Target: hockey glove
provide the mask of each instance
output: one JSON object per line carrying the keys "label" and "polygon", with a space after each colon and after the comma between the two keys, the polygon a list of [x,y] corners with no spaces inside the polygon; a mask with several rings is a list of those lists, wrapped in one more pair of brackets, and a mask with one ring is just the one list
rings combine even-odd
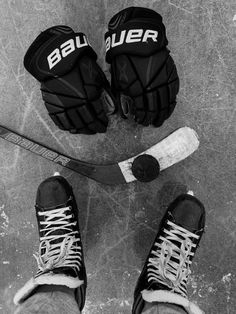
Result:
{"label": "hockey glove", "polygon": [[103,72],[96,62],[97,56],[83,33],[76,33],[69,27],[61,25],[50,28],[40,34],[35,40],[29,48],[24,58],[24,66],[37,80],[41,82],[41,88],[42,96],[49,114],[56,125],[63,130],[67,130],[72,133],[92,134],[105,132],[108,124],[105,105],[112,106],[113,104],[110,92],[110,86]]}
{"label": "hockey glove", "polygon": [[106,60],[111,66],[111,80],[112,91],[116,96],[119,110],[123,118],[130,116],[134,116],[135,121],[145,126],[152,124],[157,127],[161,126],[166,119],[170,116],[174,109],[176,104],[176,96],[179,90],[179,80],[175,64],[166,47],[168,43],[164,23],[163,25],[161,15],[150,9],[138,7],[129,7],[116,14],[110,21],[108,27],[108,31],[105,35],[106,47]]}

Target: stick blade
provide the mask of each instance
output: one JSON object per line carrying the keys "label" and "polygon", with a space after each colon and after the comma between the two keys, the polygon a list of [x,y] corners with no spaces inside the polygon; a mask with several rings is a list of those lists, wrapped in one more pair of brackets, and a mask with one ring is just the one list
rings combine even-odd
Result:
{"label": "stick blade", "polygon": [[143,154],[147,154],[152,156],[157,159],[159,163],[161,171],[183,160],[189,156],[198,149],[199,145],[199,141],[197,133],[192,129],[188,127],[183,127],[178,129],[165,138],[161,141],[145,151],[138,155],[127,160],[123,161],[118,164],[124,176],[127,183],[137,180],[132,173],[131,166],[135,158]]}

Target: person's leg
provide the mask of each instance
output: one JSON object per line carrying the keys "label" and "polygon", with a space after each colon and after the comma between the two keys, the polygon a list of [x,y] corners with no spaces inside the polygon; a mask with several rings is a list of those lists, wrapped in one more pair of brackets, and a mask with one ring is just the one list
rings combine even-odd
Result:
{"label": "person's leg", "polygon": [[57,291],[53,290],[49,292],[38,292],[34,294],[29,298],[25,300],[22,304],[19,305],[14,313],[15,314],[56,314],[54,313],[61,314],[77,314],[81,313],[79,310],[78,305],[75,298],[71,293],[67,292]]}
{"label": "person's leg", "polygon": [[59,314],[74,313],[80,313],[84,306],[87,282],[84,262],[82,245],[78,221],[78,209],[71,185],[62,177],[57,175],[47,179],[41,183],[38,189],[36,199],[36,214],[38,222],[39,234],[40,238],[39,253],[34,255],[37,261],[38,267],[37,274],[26,283],[16,294],[14,298],[14,302],[18,307],[15,313],[30,314],[38,313],[43,314],[55,313]]}
{"label": "person's leg", "polygon": [[148,303],[146,302],[142,311],[142,314],[184,314],[188,313],[181,307],[177,305],[173,304],[160,303],[156,302],[152,303]]}
{"label": "person's leg", "polygon": [[138,314],[142,313],[149,314],[153,313],[156,314],[199,314],[203,313],[198,306],[188,300],[186,287],[188,278],[191,272],[190,267],[196,250],[204,230],[205,224],[205,209],[201,202],[193,196],[188,194],[184,194],[179,196],[175,201],[171,203],[161,223],[159,231],[152,246],[136,286],[134,293],[134,301],[132,311],[133,314]]}

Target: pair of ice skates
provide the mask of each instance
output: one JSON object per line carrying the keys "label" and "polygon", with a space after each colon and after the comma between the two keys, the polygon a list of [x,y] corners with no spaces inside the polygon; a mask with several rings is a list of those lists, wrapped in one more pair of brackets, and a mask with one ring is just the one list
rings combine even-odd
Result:
{"label": "pair of ice skates", "polygon": [[[35,255],[38,266],[38,271],[34,278],[30,279],[14,298],[16,304],[21,303],[37,291],[38,287],[44,285],[58,286],[63,285],[75,290],[75,298],[81,311],[84,307],[87,283],[82,244],[78,220],[78,209],[72,188],[65,178],[57,174],[42,182],[38,189],[36,199],[36,214],[38,223],[40,242],[39,253]],[[141,313],[146,302],[160,302],[176,304],[184,308],[188,313],[195,314],[202,313],[199,308],[188,300],[186,288],[188,278],[191,272],[190,267],[204,230],[205,220],[205,208],[197,198],[189,194],[182,194],[170,204],[164,216],[154,242],[148,255],[134,292],[133,314]]]}

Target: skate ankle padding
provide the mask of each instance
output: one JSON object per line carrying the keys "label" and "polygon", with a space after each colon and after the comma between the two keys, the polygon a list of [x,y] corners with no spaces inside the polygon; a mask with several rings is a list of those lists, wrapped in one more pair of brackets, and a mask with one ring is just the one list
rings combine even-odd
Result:
{"label": "skate ankle padding", "polygon": [[195,304],[191,302],[186,298],[176,293],[170,292],[172,291],[162,290],[144,290],[141,292],[143,300],[150,303],[155,302],[166,303],[175,304],[181,306],[186,310],[188,314],[204,314],[204,312]]}
{"label": "skate ankle padding", "polygon": [[63,285],[73,289],[75,289],[81,286],[84,282],[84,281],[79,279],[75,277],[72,277],[61,274],[47,273],[35,278],[31,278],[16,294],[13,300],[16,305],[17,305],[23,302],[29,297],[33,294],[37,287],[41,285]]}

